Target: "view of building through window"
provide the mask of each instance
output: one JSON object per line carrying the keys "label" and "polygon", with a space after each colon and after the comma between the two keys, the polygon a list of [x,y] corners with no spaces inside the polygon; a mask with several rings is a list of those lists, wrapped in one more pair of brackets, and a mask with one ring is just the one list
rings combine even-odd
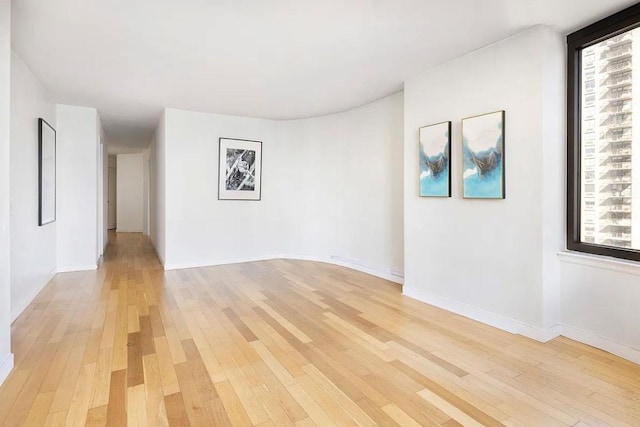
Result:
{"label": "view of building through window", "polygon": [[640,29],[635,29],[605,40],[582,50],[581,175],[581,242],[621,248],[640,249],[640,197],[640,139],[640,128],[634,125],[640,120],[640,65],[635,63],[640,59]]}

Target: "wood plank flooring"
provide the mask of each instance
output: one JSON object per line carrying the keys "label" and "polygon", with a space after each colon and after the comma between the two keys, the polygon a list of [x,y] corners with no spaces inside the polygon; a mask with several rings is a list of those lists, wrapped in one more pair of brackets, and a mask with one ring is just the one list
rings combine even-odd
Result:
{"label": "wood plank flooring", "polygon": [[17,366],[0,390],[0,426],[29,425],[148,426],[355,426],[486,425],[535,426],[640,425],[640,366],[562,337],[545,345],[489,327],[401,296],[401,286],[354,271],[321,263],[281,260],[163,272],[148,241],[139,234],[113,234],[104,263],[97,272],[58,274],[13,325],[13,347]]}

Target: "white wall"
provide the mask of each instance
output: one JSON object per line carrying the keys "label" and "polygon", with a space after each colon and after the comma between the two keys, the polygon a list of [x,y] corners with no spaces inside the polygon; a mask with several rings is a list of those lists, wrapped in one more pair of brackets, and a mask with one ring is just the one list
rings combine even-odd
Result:
{"label": "white wall", "polygon": [[543,304],[542,327],[549,332],[543,339],[548,339],[561,332],[556,326],[562,322],[561,307],[561,265],[558,255],[558,249],[564,249],[566,245],[565,224],[566,212],[565,208],[566,192],[566,50],[565,37],[547,31],[549,37],[543,39],[545,60],[542,65],[542,98],[543,102],[542,125],[542,137],[543,200],[541,205],[543,226],[542,239],[543,288],[542,293]]}
{"label": "white wall", "polygon": [[[562,38],[549,29],[538,27],[430,70],[405,82],[405,204],[405,293],[409,295],[506,329],[542,339],[549,333],[546,329],[560,322],[557,312],[545,309],[548,300],[557,290],[557,252],[562,249],[563,209],[557,204],[562,200],[563,180],[560,173],[564,160],[563,110],[564,52]],[[461,118],[497,110],[506,110],[506,200],[462,200]],[[452,198],[418,198],[418,127],[447,120],[452,120],[452,157],[453,161]],[[553,79],[547,70],[559,71]],[[545,287],[547,281],[553,285]]]}
{"label": "white wall", "polygon": [[166,238],[165,233],[165,173],[166,166],[165,149],[165,112],[163,111],[149,148],[150,152],[151,165],[149,173],[150,179],[150,236],[155,248],[161,263],[165,265],[165,242]]}
{"label": "white wall", "polygon": [[[640,268],[637,264],[565,252],[565,176],[566,166],[565,75],[566,53],[563,37],[546,28],[539,27],[431,70],[405,82],[405,294],[499,327],[544,341],[561,334],[640,363],[640,325],[637,320],[637,302],[640,298]],[[460,121],[463,117],[498,109],[506,109],[506,146],[507,198],[503,201],[461,200]],[[453,120],[453,149],[454,167],[452,200],[417,198],[417,130],[419,126],[445,120]]]}
{"label": "white wall", "polygon": [[117,232],[143,232],[144,228],[144,155],[141,153],[133,154],[119,154],[117,157]]}
{"label": "white wall", "polygon": [[108,143],[99,114],[97,114],[96,129],[98,139],[97,146],[97,226],[96,230],[97,236],[97,242],[96,259],[101,258],[104,253],[108,239],[107,232],[107,204],[108,156],[107,149]]}
{"label": "white wall", "polygon": [[279,143],[287,147],[285,158],[289,164],[281,178],[291,194],[295,194],[295,203],[290,203],[291,197],[286,195],[287,207],[281,215],[287,215],[286,223],[298,223],[290,250],[292,254],[306,255],[358,267],[397,281],[402,279],[403,261],[403,94],[399,93],[352,110],[321,117],[279,123]]}
{"label": "white wall", "polygon": [[640,266],[630,262],[623,262],[584,255],[564,254],[561,269],[561,300],[563,335],[606,350],[640,364],[640,323],[638,319],[638,301],[640,301]]}
{"label": "white wall", "polygon": [[144,172],[143,185],[143,232],[146,236],[150,236],[150,149],[146,149],[142,151],[143,157],[143,168]]}
{"label": "white wall", "polygon": [[[166,269],[282,256],[303,257],[347,264],[398,280],[402,274],[402,94],[396,94],[357,109],[324,117],[292,121],[274,121],[208,114],[171,109],[165,110],[164,126],[166,133]],[[263,141],[262,201],[257,202],[217,200],[218,170],[218,140],[219,136]]]}
{"label": "white wall", "polygon": [[11,153],[10,157],[11,189],[11,316],[13,321],[49,281],[55,272],[56,266],[56,222],[39,227],[38,222],[38,118],[43,118],[56,129],[56,107],[44,88],[16,54],[12,52],[11,63]]}
{"label": "white wall", "polygon": [[97,242],[98,170],[96,158],[98,139],[97,111],[93,108],[80,107],[65,105],[57,105],[57,112],[57,235],[57,257],[58,271],[69,271],[95,269],[97,260]]}
{"label": "white wall", "polygon": [[[268,120],[251,119],[167,109],[165,113],[166,161],[165,181],[166,189],[166,250],[165,267],[170,268],[197,265],[204,265],[242,258],[252,258],[274,253],[283,234],[289,234],[294,227],[285,223],[278,213],[285,211],[294,202],[290,192],[288,205],[285,195],[287,185],[297,177],[293,173],[286,182],[281,181],[286,175],[285,170],[292,166],[286,150],[276,139],[276,123]],[[258,202],[217,200],[218,166],[218,137],[240,138],[263,141],[263,174],[262,201]]]}
{"label": "white wall", "polygon": [[[115,229],[117,224],[117,155],[109,154],[107,158],[107,162],[106,187],[107,194],[106,198],[107,202],[107,216],[106,214],[107,220],[106,224],[107,234],[108,238],[108,229]],[[110,210],[109,205],[109,190],[110,192],[109,184],[109,169],[113,171],[111,172],[115,177],[113,185],[113,196],[111,202],[114,208]]]}
{"label": "white wall", "polygon": [[10,157],[10,82],[11,36],[10,19],[11,13],[10,9],[11,5],[9,0],[0,0],[0,383],[2,383],[13,367],[13,357],[11,350],[10,326],[11,322],[10,305]]}
{"label": "white wall", "polygon": [[103,161],[102,168],[103,166],[102,183],[103,200],[102,204],[103,212],[102,219],[103,247],[102,249],[103,255],[108,243],[108,170],[109,162],[108,145],[108,141],[103,133]]}

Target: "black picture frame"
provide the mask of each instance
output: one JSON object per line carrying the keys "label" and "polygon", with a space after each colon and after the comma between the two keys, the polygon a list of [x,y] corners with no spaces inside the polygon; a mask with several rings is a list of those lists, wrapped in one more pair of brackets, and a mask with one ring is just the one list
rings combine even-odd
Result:
{"label": "black picture frame", "polygon": [[56,162],[57,150],[56,131],[44,118],[38,118],[38,223],[40,227],[56,221]]}
{"label": "black picture frame", "polygon": [[[257,201],[261,201],[262,187],[262,141],[246,139],[223,137],[219,137],[218,152],[218,161],[219,165],[218,176],[218,200]],[[227,188],[227,182],[228,178],[226,173],[227,149],[247,150],[254,151],[255,157],[253,165],[254,167],[254,181],[253,190],[236,190]]]}

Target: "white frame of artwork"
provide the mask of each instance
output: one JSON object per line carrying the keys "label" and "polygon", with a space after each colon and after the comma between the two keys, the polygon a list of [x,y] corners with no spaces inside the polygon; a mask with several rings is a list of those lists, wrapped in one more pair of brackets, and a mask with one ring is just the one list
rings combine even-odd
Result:
{"label": "white frame of artwork", "polygon": [[[257,201],[261,201],[262,159],[262,142],[253,140],[219,137],[219,171],[218,200],[234,200]],[[237,190],[227,189],[226,183],[227,181],[227,168],[226,170],[227,149],[242,149],[255,151],[255,155],[254,170],[253,174],[254,178],[254,190]]]}

